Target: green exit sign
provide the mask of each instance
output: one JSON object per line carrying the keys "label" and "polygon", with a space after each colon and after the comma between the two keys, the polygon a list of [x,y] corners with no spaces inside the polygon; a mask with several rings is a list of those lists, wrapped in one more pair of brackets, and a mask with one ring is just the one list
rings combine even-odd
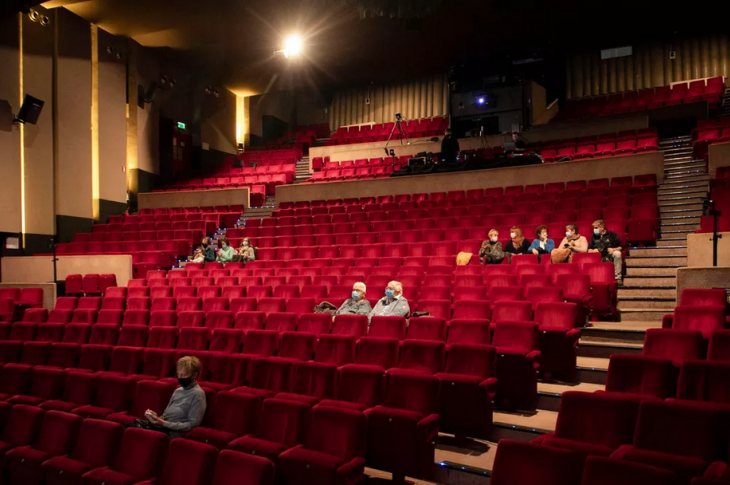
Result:
{"label": "green exit sign", "polygon": [[182,130],[186,129],[186,124],[182,122],[177,122],[177,125],[178,129],[182,129]]}

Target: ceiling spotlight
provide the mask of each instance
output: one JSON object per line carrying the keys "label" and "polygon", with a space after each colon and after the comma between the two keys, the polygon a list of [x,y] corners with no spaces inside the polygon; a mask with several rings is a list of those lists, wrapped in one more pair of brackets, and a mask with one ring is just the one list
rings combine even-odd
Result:
{"label": "ceiling spotlight", "polygon": [[45,27],[49,25],[50,25],[51,22],[49,17],[46,16],[42,16],[40,22],[41,25]]}
{"label": "ceiling spotlight", "polygon": [[301,37],[297,35],[292,35],[285,40],[284,45],[283,53],[286,58],[300,54],[303,46],[303,43]]}
{"label": "ceiling spotlight", "polygon": [[40,14],[35,10],[31,10],[28,15],[29,15],[29,19],[34,22],[38,21],[40,17]]}

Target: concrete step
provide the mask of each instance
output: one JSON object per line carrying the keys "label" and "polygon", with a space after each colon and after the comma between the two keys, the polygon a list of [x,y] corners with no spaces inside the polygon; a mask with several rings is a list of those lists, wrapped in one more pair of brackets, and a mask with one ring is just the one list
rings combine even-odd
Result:
{"label": "concrete step", "polygon": [[677,256],[687,256],[687,250],[686,246],[682,247],[670,247],[661,247],[631,248],[630,250],[629,257],[654,257]]}
{"label": "concrete step", "polygon": [[702,203],[695,203],[689,204],[680,202],[680,203],[673,204],[667,203],[660,207],[660,214],[665,214],[681,215],[686,212],[691,213],[702,212]]}
{"label": "concrete step", "polygon": [[618,289],[618,297],[620,300],[644,298],[650,298],[654,299],[659,298],[665,298],[676,299],[676,289],[663,289],[644,287],[626,287],[626,281],[624,287]]}
{"label": "concrete step", "polygon": [[659,310],[671,313],[676,305],[676,300],[644,299],[646,300],[618,300],[618,308],[621,312],[623,321],[624,310]]}
{"label": "concrete step", "polygon": [[703,159],[692,159],[688,162],[678,161],[665,162],[665,169],[670,168],[674,168],[678,166],[685,165],[695,165],[703,167],[707,165]]}
{"label": "concrete step", "polygon": [[687,265],[687,256],[679,256],[673,257],[669,256],[667,257],[630,257],[626,259],[626,267],[682,267]]}
{"label": "concrete step", "polygon": [[697,170],[701,172],[706,172],[706,167],[704,162],[695,162],[691,161],[673,165],[665,165],[664,170],[666,176],[671,174],[682,173],[688,171],[692,171]]}
{"label": "concrete step", "polygon": [[591,322],[585,327],[581,328],[581,340],[592,341],[602,341],[632,343],[643,343],[646,330],[652,328],[661,328],[661,320],[649,321],[627,322],[623,321],[617,322]]}
{"label": "concrete step", "polygon": [[677,191],[683,189],[695,189],[693,190],[706,189],[709,185],[708,180],[690,181],[677,181],[665,180],[665,182],[658,187],[657,195],[661,195],[667,192],[672,192]]}
{"label": "concrete step", "polygon": [[577,358],[577,377],[581,383],[605,384],[609,360],[604,358],[599,358],[583,357],[581,356]]}
{"label": "concrete step", "polygon": [[636,267],[628,266],[626,269],[626,276],[640,276],[642,277],[647,276],[655,276],[672,277],[676,278],[677,269],[674,267]]}
{"label": "concrete step", "polygon": [[670,223],[666,224],[662,222],[661,227],[662,234],[667,233],[675,233],[671,231],[687,231],[692,232],[700,227],[699,219],[697,222],[692,222],[684,224],[680,223]]}
{"label": "concrete step", "polygon": [[683,237],[686,239],[687,234],[694,232],[694,229],[690,230],[684,229],[669,229],[662,231],[662,236],[663,238],[668,237]]}
{"label": "concrete step", "polygon": [[658,204],[660,207],[666,206],[664,207],[691,204],[701,204],[707,196],[707,191],[700,191],[702,192],[697,192],[681,194],[666,194],[658,197]]}
{"label": "concrete step", "polygon": [[581,357],[602,358],[609,358],[613,355],[618,354],[622,354],[641,355],[643,348],[643,342],[639,343],[633,343],[613,342],[586,340],[581,338],[576,349],[576,355]]}
{"label": "concrete step", "polygon": [[[690,223],[695,221],[699,223],[701,216],[701,210],[699,215],[693,214],[683,213],[661,214],[660,222],[663,224]],[[698,211],[694,211],[695,213]]]}
{"label": "concrete step", "polygon": [[644,277],[638,276],[636,277],[624,276],[624,288],[644,287],[665,288],[676,288],[676,277]]}
{"label": "concrete step", "polygon": [[684,182],[689,183],[700,183],[698,182],[708,183],[709,179],[709,175],[705,173],[706,174],[687,174],[674,176],[670,175],[665,176],[662,187],[666,186],[667,184],[671,184]]}
{"label": "concrete step", "polygon": [[673,307],[667,311],[664,309],[654,309],[632,308],[628,307],[621,310],[621,323],[627,323],[640,322],[661,321],[664,315],[673,311]]}
{"label": "concrete step", "polygon": [[660,240],[656,240],[656,247],[665,247],[679,245],[686,245],[686,235],[682,236],[683,235],[666,235]]}

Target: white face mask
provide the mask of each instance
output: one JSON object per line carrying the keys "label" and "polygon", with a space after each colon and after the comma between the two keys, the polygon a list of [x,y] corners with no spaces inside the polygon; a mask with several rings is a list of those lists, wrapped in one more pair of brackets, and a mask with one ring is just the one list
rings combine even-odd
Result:
{"label": "white face mask", "polygon": [[249,244],[249,242],[247,241],[245,241],[241,244],[244,246],[248,246]]}
{"label": "white face mask", "polygon": [[512,239],[516,238],[517,234],[513,232],[510,233],[510,238],[512,238]]}
{"label": "white face mask", "polygon": [[566,238],[568,238],[572,237],[571,233],[570,231],[566,231]]}
{"label": "white face mask", "polygon": [[491,242],[496,242],[498,241],[498,237],[494,237],[490,238]]}

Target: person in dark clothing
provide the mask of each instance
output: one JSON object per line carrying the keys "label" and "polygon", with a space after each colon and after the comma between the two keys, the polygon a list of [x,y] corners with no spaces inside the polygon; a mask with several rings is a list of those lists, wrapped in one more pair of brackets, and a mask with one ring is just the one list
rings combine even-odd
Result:
{"label": "person in dark clothing", "polygon": [[588,249],[588,253],[600,253],[603,262],[613,262],[615,271],[615,278],[618,283],[622,285],[622,252],[621,241],[619,237],[615,232],[607,231],[603,220],[597,220],[592,224],[594,233],[589,244]]}
{"label": "person in dark clothing", "polygon": [[214,249],[210,245],[210,238],[204,237],[202,241],[201,249],[204,257],[204,262],[212,262],[216,260],[216,255]]}
{"label": "person in dark clothing", "polygon": [[508,254],[511,262],[511,258],[515,255],[526,254],[530,253],[530,242],[525,239],[520,228],[516,227],[512,227],[510,230],[510,239],[505,247],[504,252]]}
{"label": "person in dark clothing", "polygon": [[445,161],[446,164],[456,163],[460,150],[459,142],[452,134],[451,130],[447,129],[444,136],[442,140],[441,149],[441,153],[440,158]]}
{"label": "person in dark clothing", "polygon": [[515,145],[515,151],[518,152],[524,152],[527,146],[527,144],[525,141],[518,132],[513,132],[512,135],[512,139]]}

